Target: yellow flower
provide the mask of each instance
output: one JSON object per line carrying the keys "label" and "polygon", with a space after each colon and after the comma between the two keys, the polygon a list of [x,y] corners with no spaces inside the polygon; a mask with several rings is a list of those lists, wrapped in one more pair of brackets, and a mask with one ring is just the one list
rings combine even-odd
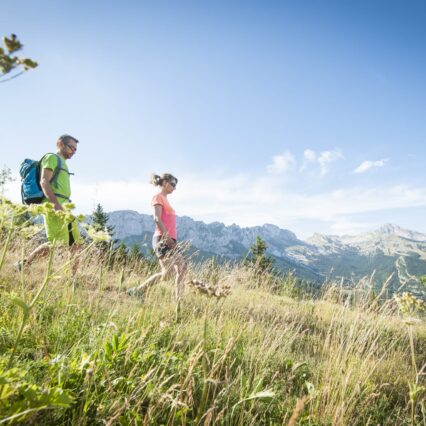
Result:
{"label": "yellow flower", "polygon": [[89,226],[85,226],[87,233],[92,240],[96,242],[109,241],[111,240],[111,236],[109,234],[106,229],[98,231],[93,228],[94,227]]}
{"label": "yellow flower", "polygon": [[41,225],[31,225],[33,226],[29,226],[23,227],[20,231],[20,235],[25,239],[30,239],[32,238],[43,230],[43,226]]}
{"label": "yellow flower", "polygon": [[62,206],[66,211],[70,211],[74,209],[75,209],[75,204],[70,202],[66,203],[65,202]]}
{"label": "yellow flower", "polygon": [[86,218],[85,215],[80,214],[76,216],[75,220],[80,223],[85,221]]}
{"label": "yellow flower", "polygon": [[407,325],[414,325],[416,324],[421,323],[421,320],[417,318],[412,317],[408,317],[403,320],[403,323]]}

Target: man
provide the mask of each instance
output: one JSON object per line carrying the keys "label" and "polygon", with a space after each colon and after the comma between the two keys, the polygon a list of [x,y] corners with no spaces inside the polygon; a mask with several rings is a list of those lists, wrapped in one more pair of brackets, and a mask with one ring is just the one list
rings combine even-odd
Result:
{"label": "man", "polygon": [[[59,137],[56,143],[57,154],[47,154],[42,158],[40,166],[40,185],[45,197],[43,202],[48,202],[52,203],[56,211],[63,210],[62,204],[70,201],[71,192],[70,183],[70,175],[66,161],[70,159],[75,155],[77,149],[78,139],[66,134]],[[81,239],[76,221],[68,223],[62,218],[52,212],[44,215],[44,221],[48,242],[37,247],[28,257],[24,259],[24,264],[28,265],[36,259],[44,256],[48,254],[50,250],[50,244],[55,242],[69,246],[72,252],[76,251]],[[55,172],[57,177],[53,179]],[[19,270],[22,265],[18,264]]]}

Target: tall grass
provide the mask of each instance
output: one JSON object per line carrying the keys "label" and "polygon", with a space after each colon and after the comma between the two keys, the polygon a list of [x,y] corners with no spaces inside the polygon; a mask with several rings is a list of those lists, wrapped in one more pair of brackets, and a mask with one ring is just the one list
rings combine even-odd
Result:
{"label": "tall grass", "polygon": [[[274,281],[274,292],[270,291],[268,276],[259,286],[259,277],[248,268],[235,265],[190,265],[188,278],[232,290],[225,298],[209,297],[191,286],[187,286],[178,321],[176,321],[173,283],[165,282],[151,288],[143,302],[127,296],[125,289],[143,281],[152,271],[152,265],[143,261],[107,267],[95,250],[88,250],[81,259],[78,272],[73,276],[71,269],[59,270],[67,256],[55,253],[50,273],[47,260],[38,262],[25,269],[23,284],[13,265],[22,255],[23,240],[13,232],[0,274],[0,422],[52,425],[140,424],[201,425],[272,425],[293,424],[316,425],[398,425],[426,423],[425,400],[426,328],[422,320],[405,320],[396,303],[367,297],[350,302],[339,288],[332,285],[319,299],[293,298],[286,295],[286,291],[276,292],[280,282]],[[13,300],[20,300],[27,304],[36,299],[27,315]],[[283,288],[293,295],[289,277],[282,281]],[[39,292],[47,271],[50,280]],[[2,247],[9,235],[5,232],[1,238]],[[26,243],[25,250],[31,250],[31,243]],[[20,332],[26,314],[25,326]]]}

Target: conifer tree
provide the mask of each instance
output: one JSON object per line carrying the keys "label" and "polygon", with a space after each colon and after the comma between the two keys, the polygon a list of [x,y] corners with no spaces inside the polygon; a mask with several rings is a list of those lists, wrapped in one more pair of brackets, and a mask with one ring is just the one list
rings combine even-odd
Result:
{"label": "conifer tree", "polygon": [[3,195],[6,184],[15,180],[12,175],[11,169],[4,165],[0,171],[0,195]]}
{"label": "conifer tree", "polygon": [[256,273],[261,273],[266,272],[271,270],[273,265],[273,259],[266,255],[267,245],[265,241],[258,235],[254,244],[250,246],[251,257],[246,260],[246,263],[254,266]]}
{"label": "conifer tree", "polygon": [[114,226],[108,224],[109,218],[108,214],[104,212],[103,207],[98,203],[93,213],[92,214],[92,225],[96,231],[102,230],[107,231],[110,236],[113,236]]}
{"label": "conifer tree", "polygon": [[139,260],[143,258],[144,257],[140,250],[140,248],[138,244],[134,243],[130,246],[129,254],[128,255],[131,260]]}
{"label": "conifer tree", "polygon": [[123,241],[115,248],[113,256],[114,257],[114,261],[116,264],[118,263],[123,265],[127,263],[128,257],[128,250],[126,245]]}
{"label": "conifer tree", "polygon": [[[108,224],[109,218],[108,214],[104,212],[102,207],[99,202],[96,207],[91,216],[92,220],[92,225],[96,231],[101,231],[99,230],[106,231],[112,238],[114,231],[114,226]],[[108,251],[114,242],[113,239],[111,243],[105,242],[99,242],[95,245],[104,252]]]}

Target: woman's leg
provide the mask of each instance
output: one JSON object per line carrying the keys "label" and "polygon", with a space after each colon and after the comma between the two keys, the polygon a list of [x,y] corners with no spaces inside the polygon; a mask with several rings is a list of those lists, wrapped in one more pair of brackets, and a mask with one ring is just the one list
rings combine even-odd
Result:
{"label": "woman's leg", "polygon": [[134,289],[137,291],[145,291],[153,285],[158,281],[164,279],[165,279],[170,275],[171,269],[173,265],[171,264],[170,259],[159,259],[159,261],[161,268],[161,272],[156,273],[152,275],[146,280],[141,284]]}
{"label": "woman's leg", "polygon": [[153,285],[154,285],[157,280],[162,279],[164,274],[163,271],[151,275],[147,280],[146,280],[141,284],[138,286],[134,288],[136,289],[134,290],[143,292],[145,291]]}

